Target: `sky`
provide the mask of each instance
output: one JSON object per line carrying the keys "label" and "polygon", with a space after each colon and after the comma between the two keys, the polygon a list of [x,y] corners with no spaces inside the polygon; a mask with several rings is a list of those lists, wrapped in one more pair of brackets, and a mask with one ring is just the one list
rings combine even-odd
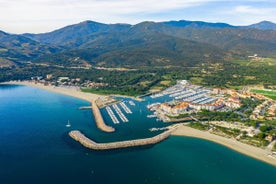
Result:
{"label": "sky", "polygon": [[143,21],[155,21],[157,22],[173,20],[188,20],[214,22],[223,22],[235,25],[248,25],[265,20],[276,23],[276,0],[187,0],[0,0],[0,30],[10,33],[40,33],[49,32],[63,27],[69,25],[78,23],[86,20],[90,20],[103,23],[123,23],[136,24]]}

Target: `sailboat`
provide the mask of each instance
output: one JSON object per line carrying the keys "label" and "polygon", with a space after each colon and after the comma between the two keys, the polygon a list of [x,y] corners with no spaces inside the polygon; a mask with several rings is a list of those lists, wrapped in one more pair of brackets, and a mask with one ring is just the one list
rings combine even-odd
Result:
{"label": "sailboat", "polygon": [[68,124],[67,122],[66,127],[71,127],[71,125],[68,119]]}

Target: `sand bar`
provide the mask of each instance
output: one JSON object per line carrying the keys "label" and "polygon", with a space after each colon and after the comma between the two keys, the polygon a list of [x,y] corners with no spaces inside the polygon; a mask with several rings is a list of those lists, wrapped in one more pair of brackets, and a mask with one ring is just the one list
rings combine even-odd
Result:
{"label": "sand bar", "polygon": [[271,151],[266,150],[246,144],[240,142],[236,140],[227,138],[220,136],[212,134],[206,131],[202,131],[182,125],[177,128],[172,134],[173,135],[182,136],[193,137],[207,140],[220,144],[245,155],[249,156],[267,163],[276,166],[276,158],[275,156],[271,156]]}

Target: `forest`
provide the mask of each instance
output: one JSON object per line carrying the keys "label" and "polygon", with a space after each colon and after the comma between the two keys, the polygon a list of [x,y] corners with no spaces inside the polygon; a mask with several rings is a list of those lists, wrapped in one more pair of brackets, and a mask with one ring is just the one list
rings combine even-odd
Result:
{"label": "forest", "polygon": [[49,66],[30,64],[26,64],[4,68],[0,68],[0,82],[15,80],[29,80],[34,76],[40,76],[44,77],[48,74],[53,75],[52,82],[56,81],[58,77],[68,77],[71,79],[80,78],[79,85],[80,85],[86,81],[107,83],[108,85],[106,86],[88,89],[83,89],[84,91],[105,94],[119,94],[135,96],[142,95],[157,90],[161,90],[171,85],[175,84],[176,80],[182,79],[191,81],[192,83],[205,86],[227,88],[241,89],[243,86],[250,85],[263,85],[267,88],[275,88],[276,84],[276,65],[250,66],[246,66],[232,62],[220,62],[222,63],[210,64],[199,64],[194,67],[147,67],[130,70],[108,70],[93,68],[88,69],[67,67]]}

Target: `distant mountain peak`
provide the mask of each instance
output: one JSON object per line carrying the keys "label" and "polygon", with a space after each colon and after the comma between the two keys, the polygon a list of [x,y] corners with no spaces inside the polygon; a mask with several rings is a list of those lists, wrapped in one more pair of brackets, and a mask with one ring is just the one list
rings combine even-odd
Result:
{"label": "distant mountain peak", "polygon": [[90,20],[86,20],[81,22],[78,24],[74,24],[76,25],[80,25],[93,24],[97,24],[104,25],[104,23],[102,23]]}
{"label": "distant mountain peak", "polygon": [[262,21],[258,23],[250,25],[247,27],[252,28],[264,30],[276,30],[276,24],[270,21],[265,21],[267,20],[263,21]]}
{"label": "distant mountain peak", "polygon": [[219,23],[213,23],[201,21],[192,21],[184,20],[180,20],[178,21],[174,21],[162,22],[166,25],[178,27],[189,28],[233,28],[236,27],[229,24],[223,23],[217,22]]}
{"label": "distant mountain peak", "polygon": [[0,37],[3,36],[5,36],[9,34],[5,32],[0,30]]}

